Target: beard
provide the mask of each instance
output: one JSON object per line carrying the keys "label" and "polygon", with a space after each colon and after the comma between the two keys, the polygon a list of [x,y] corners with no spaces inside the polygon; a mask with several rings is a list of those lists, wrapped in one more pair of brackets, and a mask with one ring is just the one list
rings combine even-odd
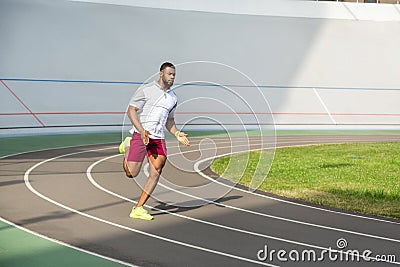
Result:
{"label": "beard", "polygon": [[171,81],[172,80],[163,79],[163,83],[169,87],[171,87],[173,85],[174,81],[173,80]]}

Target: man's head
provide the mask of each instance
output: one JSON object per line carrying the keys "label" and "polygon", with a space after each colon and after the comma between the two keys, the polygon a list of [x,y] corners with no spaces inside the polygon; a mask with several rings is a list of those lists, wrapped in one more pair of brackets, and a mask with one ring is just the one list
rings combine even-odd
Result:
{"label": "man's head", "polygon": [[168,89],[173,85],[175,77],[175,67],[172,63],[168,62],[166,62],[162,64],[160,68],[160,78],[159,82],[162,82],[163,87],[166,89]]}

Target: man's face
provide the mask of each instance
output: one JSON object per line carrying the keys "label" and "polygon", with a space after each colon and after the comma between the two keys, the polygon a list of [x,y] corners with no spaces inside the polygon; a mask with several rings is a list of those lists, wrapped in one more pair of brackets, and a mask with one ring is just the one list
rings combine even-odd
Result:
{"label": "man's face", "polygon": [[163,82],[170,87],[173,85],[175,77],[175,69],[170,67],[168,67],[161,71],[160,76]]}

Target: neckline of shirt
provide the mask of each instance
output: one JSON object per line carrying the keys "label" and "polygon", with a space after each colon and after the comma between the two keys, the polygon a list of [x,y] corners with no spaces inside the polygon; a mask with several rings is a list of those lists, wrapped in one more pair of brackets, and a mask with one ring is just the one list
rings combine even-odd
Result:
{"label": "neckline of shirt", "polygon": [[171,91],[172,89],[171,88],[166,90],[163,89],[158,83],[159,82],[153,81],[154,84],[161,90],[165,93],[167,93]]}

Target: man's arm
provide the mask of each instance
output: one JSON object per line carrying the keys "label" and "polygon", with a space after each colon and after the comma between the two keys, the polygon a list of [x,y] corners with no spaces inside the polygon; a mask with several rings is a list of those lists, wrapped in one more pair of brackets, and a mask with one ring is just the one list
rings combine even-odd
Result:
{"label": "man's arm", "polygon": [[174,135],[175,135],[178,141],[187,146],[190,146],[190,143],[187,137],[187,134],[178,130],[177,128],[173,117],[171,117],[167,119],[166,123],[166,127],[169,132]]}
{"label": "man's arm", "polygon": [[138,110],[139,109],[133,106],[131,104],[128,109],[128,116],[130,120],[134,127],[138,130],[140,134],[144,144],[146,145],[149,143],[149,139],[148,137],[149,133],[148,131],[144,129],[139,120],[137,112]]}

